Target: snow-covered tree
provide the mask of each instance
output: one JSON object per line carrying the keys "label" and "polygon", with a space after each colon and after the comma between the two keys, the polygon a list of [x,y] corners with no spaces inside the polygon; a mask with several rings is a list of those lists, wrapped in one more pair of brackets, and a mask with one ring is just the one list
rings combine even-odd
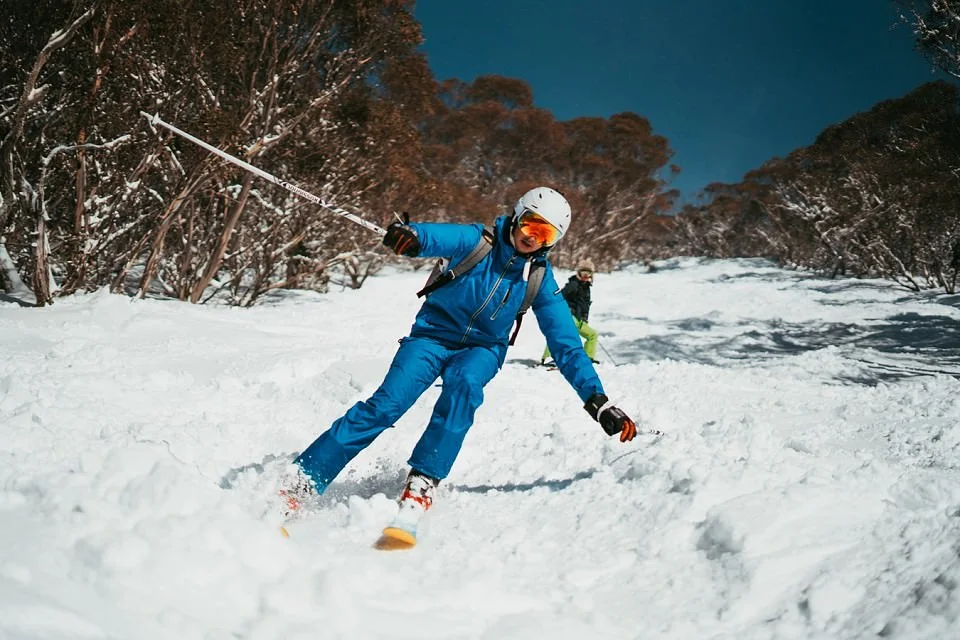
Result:
{"label": "snow-covered tree", "polygon": [[[420,34],[410,3],[391,0],[229,0],[221,1],[131,0],[124,2],[42,0],[37,4],[16,3],[9,21],[0,22],[0,157],[2,161],[0,233],[19,272],[49,273],[53,278],[32,277],[34,284],[53,281],[64,292],[110,285],[117,289],[131,286],[142,296],[154,287],[164,294],[198,302],[220,287],[243,293],[245,302],[293,277],[302,283],[321,273],[335,256],[365,249],[377,239],[365,231],[248,174],[181,139],[152,129],[140,112],[155,113],[219,147],[338,204],[363,208],[376,199],[372,194],[392,175],[385,157],[403,143],[403,121],[391,120],[393,131],[370,115],[392,111],[382,97],[390,88],[389,71],[400,59],[415,68]],[[385,219],[390,211],[376,210],[375,217]]]}
{"label": "snow-covered tree", "polygon": [[896,0],[901,9],[901,14],[906,22],[911,25],[916,35],[917,46],[937,67],[956,78],[960,78],[960,0]]}

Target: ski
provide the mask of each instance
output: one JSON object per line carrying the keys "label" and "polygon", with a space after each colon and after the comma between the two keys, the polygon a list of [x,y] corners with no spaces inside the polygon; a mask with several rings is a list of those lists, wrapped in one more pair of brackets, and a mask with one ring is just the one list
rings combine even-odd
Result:
{"label": "ski", "polygon": [[[385,527],[380,536],[373,545],[374,549],[387,551],[400,550],[408,550],[416,547],[416,533],[403,528],[392,526]],[[279,531],[280,535],[285,538],[289,538],[290,534],[288,530],[285,526],[280,526]]]}
{"label": "ski", "polygon": [[375,549],[388,551],[412,549],[416,544],[416,534],[406,529],[393,526],[389,526],[384,528],[381,535],[373,546]]}

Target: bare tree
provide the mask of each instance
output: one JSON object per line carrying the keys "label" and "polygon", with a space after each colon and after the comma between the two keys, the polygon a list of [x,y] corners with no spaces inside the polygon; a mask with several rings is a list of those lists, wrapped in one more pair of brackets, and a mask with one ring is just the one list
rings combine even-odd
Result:
{"label": "bare tree", "polygon": [[[38,7],[17,6],[21,13],[0,29],[0,137],[3,176],[0,192],[0,237],[14,274],[29,272],[55,274],[50,295],[110,284],[117,289],[132,286],[139,296],[151,291],[199,303],[216,290],[240,291],[248,283],[255,285],[240,297],[247,302],[300,272],[299,282],[319,282],[305,274],[323,272],[322,266],[346,250],[364,255],[377,239],[271,185],[266,185],[184,141],[153,132],[138,111],[151,109],[212,143],[339,204],[363,208],[387,192],[382,183],[404,170],[400,149],[415,129],[387,94],[415,97],[414,85],[425,82],[423,57],[414,51],[421,37],[409,3],[390,0],[226,0],[213,11],[177,0],[129,0],[122,3],[93,0],[38,0]],[[26,58],[32,59],[32,74],[17,76]],[[36,34],[44,30],[53,34],[43,47]],[[15,266],[27,257],[37,268]],[[384,219],[390,212],[377,209],[375,216]]]}
{"label": "bare tree", "polygon": [[960,0],[895,0],[901,8],[901,14],[905,22],[909,23],[916,35],[918,49],[923,52],[934,65],[956,78],[960,78]]}
{"label": "bare tree", "polygon": [[12,211],[17,210],[26,219],[34,219],[36,239],[32,244],[35,248],[33,257],[35,265],[33,278],[37,303],[41,305],[52,302],[49,283],[47,257],[49,253],[49,242],[42,202],[42,198],[18,149],[27,129],[27,123],[32,110],[36,109],[53,87],[53,83],[45,83],[41,76],[53,56],[69,44],[80,30],[94,16],[94,8],[89,8],[71,19],[65,27],[52,33],[37,54],[23,83],[19,98],[12,107],[5,108],[0,116],[4,122],[6,131],[0,143],[0,221],[0,247],[5,257],[5,268],[0,271],[1,284],[9,291],[22,285],[19,275],[12,272],[10,265],[16,266],[7,249],[5,232]]}
{"label": "bare tree", "polygon": [[706,205],[686,208],[678,218],[679,243],[714,256],[761,255],[775,258],[783,264],[839,274],[888,278],[911,290],[936,287],[953,293],[957,282],[960,212],[955,204],[960,201],[960,115],[957,87],[944,81],[925,84],[902,98],[885,101],[868,111],[825,129],[811,146],[794,151],[785,158],[770,161],[736,185],[710,185]]}

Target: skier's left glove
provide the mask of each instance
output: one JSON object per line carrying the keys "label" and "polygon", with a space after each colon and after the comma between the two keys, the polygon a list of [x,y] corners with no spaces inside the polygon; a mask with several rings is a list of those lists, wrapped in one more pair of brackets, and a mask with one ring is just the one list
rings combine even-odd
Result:
{"label": "skier's left glove", "polygon": [[611,436],[619,434],[621,442],[626,442],[631,440],[636,436],[637,428],[633,420],[623,411],[617,407],[603,394],[595,394],[587,400],[584,408],[601,426],[606,433]]}

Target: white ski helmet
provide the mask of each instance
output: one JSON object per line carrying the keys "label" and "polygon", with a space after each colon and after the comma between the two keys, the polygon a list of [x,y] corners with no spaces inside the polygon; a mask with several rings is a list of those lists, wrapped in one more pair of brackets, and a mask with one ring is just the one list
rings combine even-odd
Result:
{"label": "white ski helmet", "polygon": [[564,196],[554,189],[547,187],[537,187],[525,193],[517,202],[514,208],[512,221],[515,225],[519,218],[526,210],[537,214],[552,224],[559,232],[557,243],[564,236],[569,227],[571,220],[571,208]]}

